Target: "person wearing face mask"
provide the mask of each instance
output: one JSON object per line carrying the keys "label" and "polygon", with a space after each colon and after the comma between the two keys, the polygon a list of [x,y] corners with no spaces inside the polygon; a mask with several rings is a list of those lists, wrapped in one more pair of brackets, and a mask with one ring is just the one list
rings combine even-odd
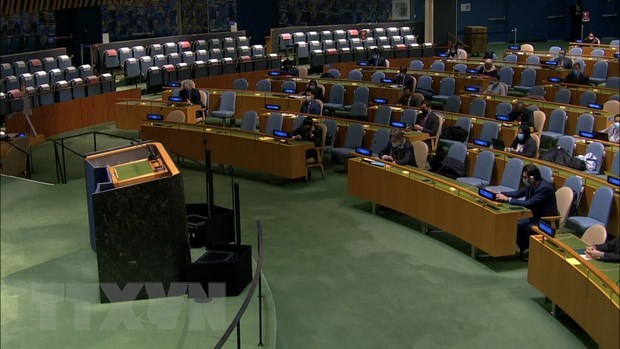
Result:
{"label": "person wearing face mask", "polygon": [[314,100],[315,94],[315,89],[307,88],[305,92],[305,95],[306,99],[302,104],[300,112],[302,113],[309,114],[320,115],[321,112],[320,103]]}
{"label": "person wearing face mask", "polygon": [[[517,224],[517,246],[519,247],[522,260],[527,260],[527,253],[529,246],[529,236],[533,234],[531,227],[538,225],[542,217],[559,216],[553,185],[542,178],[540,171],[534,164],[529,164],[523,167],[522,175],[522,179],[524,186],[519,190],[510,192],[498,193],[496,197],[496,201],[505,202],[524,207],[532,211],[532,218],[520,219]],[[517,198],[524,198],[523,200]]]}
{"label": "person wearing face mask", "polygon": [[537,150],[537,146],[536,142],[530,135],[530,129],[529,125],[522,124],[519,128],[517,136],[512,143],[511,148],[506,149],[506,151],[524,156],[530,158],[534,158],[536,154]]}
{"label": "person wearing face mask", "polygon": [[392,129],[390,132],[390,141],[386,147],[378,154],[380,159],[400,165],[405,165],[416,166],[414,152],[412,144],[405,138],[402,130],[398,129]]}
{"label": "person wearing face mask", "polygon": [[371,52],[371,58],[368,62],[369,66],[382,67],[386,67],[387,63],[385,58],[381,56],[379,51],[377,48],[373,48]]}
{"label": "person wearing face mask", "polygon": [[490,84],[485,91],[485,94],[495,95],[506,96],[507,92],[506,90],[506,86],[500,82],[499,75],[493,75],[491,78],[491,82]]}
{"label": "person wearing face mask", "polygon": [[[312,117],[305,117],[301,126],[296,129],[292,131],[292,139],[299,141],[306,141],[314,143],[315,147],[320,147],[322,143],[322,137],[323,135],[321,127],[315,127]],[[306,159],[313,158],[316,160],[317,154],[316,149],[308,149],[306,152]]]}
{"label": "person wearing face mask", "polygon": [[595,35],[591,32],[590,32],[587,37],[584,38],[583,41],[585,43],[597,45],[600,45],[601,43],[599,38],[595,37]]}
{"label": "person wearing face mask", "polygon": [[460,60],[466,60],[467,58],[467,53],[464,49],[459,48],[457,42],[450,47],[446,53],[448,57],[454,58]]}
{"label": "person wearing face mask", "polygon": [[431,109],[430,102],[424,100],[420,105],[420,111],[417,116],[416,123],[413,127],[414,130],[423,132],[428,133],[432,137],[436,136],[439,126],[439,119]]}
{"label": "person wearing face mask", "polygon": [[512,110],[508,115],[512,121],[515,121],[521,124],[521,125],[534,126],[534,120],[533,113],[530,109],[526,108],[525,104],[520,101],[516,105],[514,110]]}
{"label": "person wearing face mask", "polygon": [[322,102],[323,98],[323,91],[318,85],[317,81],[313,79],[309,81],[307,87],[306,85],[306,89],[299,94],[306,97],[306,93],[307,89],[311,89],[314,90],[314,99],[321,100]]}
{"label": "person wearing face mask", "polygon": [[558,67],[561,67],[565,69],[571,69],[573,65],[573,64],[572,60],[568,57],[566,57],[566,51],[563,49],[561,49],[558,54],[558,57],[554,58],[554,61],[558,62]]}
{"label": "person wearing face mask", "polygon": [[566,83],[575,84],[585,85],[589,85],[589,78],[588,76],[581,72],[581,65],[579,62],[575,62],[572,67],[572,69],[570,73],[565,77],[563,81]]}
{"label": "person wearing face mask", "polygon": [[496,76],[498,75],[498,71],[494,64],[493,60],[491,59],[486,59],[483,65],[478,68],[478,74],[480,74],[491,77]]}
{"label": "person wearing face mask", "polygon": [[406,88],[413,89],[413,78],[409,75],[407,74],[407,70],[408,71],[406,66],[401,66],[399,70],[399,72],[396,76],[395,75],[394,82],[400,85],[402,85]]}
{"label": "person wearing face mask", "polygon": [[612,124],[600,132],[605,132],[608,134],[608,138],[609,142],[613,142],[617,143],[620,142],[620,114],[616,114],[613,119],[614,121]]}

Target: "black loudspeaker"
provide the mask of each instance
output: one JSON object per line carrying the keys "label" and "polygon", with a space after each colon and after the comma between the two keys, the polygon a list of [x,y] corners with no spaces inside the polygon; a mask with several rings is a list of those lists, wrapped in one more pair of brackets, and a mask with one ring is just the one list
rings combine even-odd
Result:
{"label": "black loudspeaker", "polygon": [[238,296],[243,290],[252,280],[252,257],[251,246],[247,245],[221,244],[211,244],[207,246],[207,252],[194,262],[185,265],[183,276],[185,282],[194,283],[200,283],[205,293],[211,298],[221,296],[221,294],[209,294],[209,284],[218,283],[225,283],[225,296]]}

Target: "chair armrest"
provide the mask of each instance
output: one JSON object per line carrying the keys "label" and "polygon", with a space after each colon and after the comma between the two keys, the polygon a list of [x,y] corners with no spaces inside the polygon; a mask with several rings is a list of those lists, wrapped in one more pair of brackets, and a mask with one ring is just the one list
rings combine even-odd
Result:
{"label": "chair armrest", "polygon": [[551,216],[541,217],[541,220],[545,220],[550,222],[553,226],[554,229],[556,229],[559,227],[559,223],[562,218],[562,216],[558,216]]}

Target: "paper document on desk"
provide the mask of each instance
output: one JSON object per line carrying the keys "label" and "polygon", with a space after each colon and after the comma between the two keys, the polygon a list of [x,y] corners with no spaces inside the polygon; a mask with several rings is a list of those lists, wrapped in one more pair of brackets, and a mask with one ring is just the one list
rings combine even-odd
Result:
{"label": "paper document on desk", "polygon": [[567,258],[566,260],[569,264],[574,265],[579,265],[582,263],[580,262],[575,258]]}
{"label": "paper document on desk", "polygon": [[580,254],[580,256],[584,258],[586,260],[592,260],[592,258],[586,254]]}

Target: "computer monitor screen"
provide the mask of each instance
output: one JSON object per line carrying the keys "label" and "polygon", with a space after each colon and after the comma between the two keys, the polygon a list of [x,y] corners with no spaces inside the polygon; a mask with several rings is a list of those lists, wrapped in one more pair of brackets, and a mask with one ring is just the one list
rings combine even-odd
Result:
{"label": "computer monitor screen", "polygon": [[472,92],[480,92],[480,87],[474,86],[465,86],[465,91]]}
{"label": "computer monitor screen", "polygon": [[473,144],[484,147],[488,148],[489,146],[490,148],[490,143],[491,142],[480,139],[474,139]]}
{"label": "computer monitor screen", "polygon": [[391,121],[390,124],[390,126],[397,128],[406,128],[406,123],[394,121]]}
{"label": "computer monitor screen", "polygon": [[149,120],[158,121],[162,121],[163,119],[163,115],[159,114],[147,114],[147,119]]}
{"label": "computer monitor screen", "polygon": [[265,109],[270,110],[281,110],[281,106],[280,105],[270,104],[265,104]]}
{"label": "computer monitor screen", "polygon": [[594,132],[583,131],[579,131],[579,136],[581,137],[593,139],[595,138],[595,136]]}
{"label": "computer monitor screen", "polygon": [[179,96],[171,96],[167,99],[171,102],[183,102],[183,99]]}
{"label": "computer monitor screen", "polygon": [[507,115],[503,115],[497,114],[496,117],[497,120],[502,121],[506,121],[506,122],[510,121],[510,117]]}
{"label": "computer monitor screen", "polygon": [[479,195],[487,199],[492,200],[496,200],[496,194],[490,191],[483,188],[479,188],[478,191]]}
{"label": "computer monitor screen", "polygon": [[284,138],[289,138],[289,134],[286,132],[279,130],[275,130],[274,129],[273,134],[275,137]]}
{"label": "computer monitor screen", "polygon": [[383,104],[383,105],[388,103],[387,99],[383,98],[374,98],[373,100],[375,104]]}
{"label": "computer monitor screen", "polygon": [[368,149],[367,149],[360,147],[356,147],[355,150],[356,153],[367,156],[372,156],[372,152]]}
{"label": "computer monitor screen", "polygon": [[550,236],[550,237],[554,237],[555,235],[555,231],[550,225],[545,222],[541,221],[540,223],[539,221],[538,227],[542,232]]}

